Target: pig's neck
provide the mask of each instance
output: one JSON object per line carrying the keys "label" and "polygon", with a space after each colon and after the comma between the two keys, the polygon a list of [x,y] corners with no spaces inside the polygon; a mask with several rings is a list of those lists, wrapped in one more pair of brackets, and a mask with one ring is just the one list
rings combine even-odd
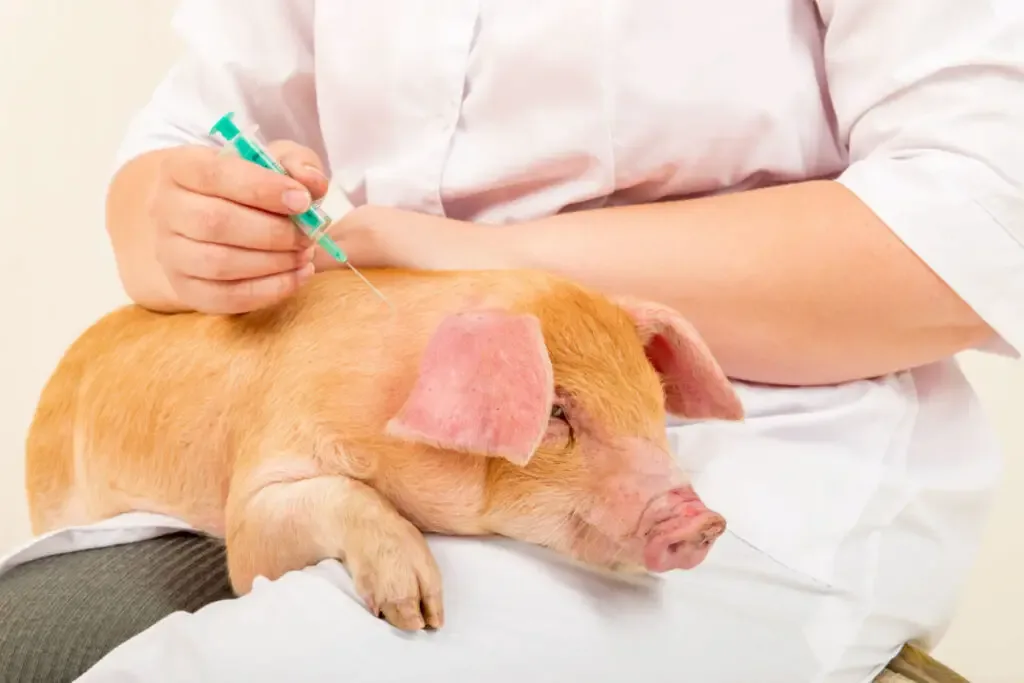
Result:
{"label": "pig's neck", "polygon": [[[413,446],[383,437],[360,440],[347,446],[352,459],[362,463],[361,479],[387,498],[402,515],[424,532],[458,535],[481,535],[489,532],[484,515],[487,458]],[[370,469],[365,466],[370,460],[374,461]]]}

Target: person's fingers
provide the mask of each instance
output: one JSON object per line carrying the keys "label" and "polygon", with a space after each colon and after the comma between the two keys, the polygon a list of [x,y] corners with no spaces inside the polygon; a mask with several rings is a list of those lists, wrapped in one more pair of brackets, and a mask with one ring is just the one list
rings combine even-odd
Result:
{"label": "person's fingers", "polygon": [[163,262],[168,264],[181,275],[196,279],[222,281],[234,281],[264,277],[296,270],[312,262],[313,246],[301,251],[268,251],[247,249],[212,243],[196,241],[181,235],[173,234],[161,245]]}
{"label": "person's fingers", "polygon": [[274,141],[268,145],[268,149],[290,175],[303,184],[310,192],[314,199],[321,199],[327,192],[329,183],[323,163],[319,156],[311,149],[289,140]]}
{"label": "person's fingers", "polygon": [[182,300],[189,304],[198,312],[212,314],[240,314],[262,309],[284,300],[296,292],[314,273],[314,267],[310,264],[303,268],[260,278],[235,281],[222,281],[198,279],[181,276],[175,278],[172,285]]}
{"label": "person's fingers", "polygon": [[179,187],[194,193],[223,199],[252,208],[281,215],[292,215],[302,213],[308,209],[312,201],[310,190],[296,179],[262,167],[257,164],[232,155],[219,155],[216,150],[199,147],[195,147],[182,154],[167,155],[165,173]]}
{"label": "person's fingers", "polygon": [[298,251],[311,247],[311,242],[290,219],[234,203],[226,199],[178,193],[168,193],[160,199],[167,205],[156,207],[155,215],[166,217],[168,231],[198,242],[204,242],[260,251]]}

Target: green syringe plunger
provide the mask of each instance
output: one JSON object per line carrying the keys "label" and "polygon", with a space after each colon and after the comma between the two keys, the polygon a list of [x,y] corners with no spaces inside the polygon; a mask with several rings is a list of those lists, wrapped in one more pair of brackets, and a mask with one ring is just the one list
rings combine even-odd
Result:
{"label": "green syringe plunger", "polygon": [[[281,174],[288,175],[286,169],[278,163],[254,136],[243,133],[234,120],[234,112],[229,112],[219,119],[210,130],[211,135],[219,135],[244,159]],[[290,216],[291,220],[307,236],[326,251],[332,258],[341,263],[347,263],[347,256],[326,232],[333,220],[315,201],[312,206],[303,213]]]}

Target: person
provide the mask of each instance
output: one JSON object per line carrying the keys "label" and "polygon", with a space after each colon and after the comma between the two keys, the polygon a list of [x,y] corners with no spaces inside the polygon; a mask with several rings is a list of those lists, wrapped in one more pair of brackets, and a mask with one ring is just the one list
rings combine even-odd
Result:
{"label": "person", "polygon": [[[639,596],[497,540],[432,538],[446,581],[449,625],[437,633],[408,639],[374,621],[347,592],[344,573],[330,563],[288,576],[247,596],[177,613],[122,645],[96,666],[95,673],[194,666],[190,680],[271,680],[290,673],[302,680],[559,680],[868,682],[907,641],[934,643],[949,622],[984,525],[988,498],[999,474],[1000,450],[955,357],[968,349],[1016,357],[1024,346],[1024,7],[1015,0],[880,2],[873,0],[748,0],[733,3],[629,2],[454,0],[450,2],[269,0],[184,0],[175,17],[186,51],[130,126],[109,188],[107,225],[123,286],[135,302],[156,311],[234,314],[261,309],[293,295],[315,272],[337,267],[287,220],[335,185],[355,205],[330,231],[357,267],[544,269],[610,294],[629,294],[672,305],[693,321],[740,392],[748,416],[744,425],[670,424],[669,434],[705,502],[729,519],[729,530],[703,567],[664,580],[660,597]],[[219,153],[208,129],[227,110],[258,127],[291,177]],[[108,584],[147,586],[155,570],[138,549],[154,540],[88,550],[111,572]],[[7,575],[53,587],[58,571],[90,573],[73,554],[48,557],[48,572],[23,562]],[[14,610],[38,631],[64,616],[31,592]],[[85,597],[100,623],[122,607],[117,590],[93,587]],[[210,576],[210,564],[171,562],[165,571]],[[200,603],[221,597],[210,587]]]}

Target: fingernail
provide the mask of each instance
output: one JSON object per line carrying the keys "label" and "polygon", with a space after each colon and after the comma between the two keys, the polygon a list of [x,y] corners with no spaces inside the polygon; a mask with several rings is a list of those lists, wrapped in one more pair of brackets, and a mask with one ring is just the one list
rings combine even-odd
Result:
{"label": "fingernail", "polygon": [[321,178],[325,180],[327,179],[325,174],[322,170],[315,166],[307,164],[303,166],[304,170]]}
{"label": "fingernail", "polygon": [[315,271],[315,266],[311,263],[297,271],[297,279],[300,285],[309,280],[313,275]]}
{"label": "fingernail", "polygon": [[313,259],[315,251],[315,246],[311,246],[302,252],[301,253],[301,263],[309,263]]}
{"label": "fingernail", "polygon": [[303,190],[289,190],[284,193],[282,201],[287,209],[297,214],[302,213],[309,209],[311,204],[312,200],[308,192]]}

